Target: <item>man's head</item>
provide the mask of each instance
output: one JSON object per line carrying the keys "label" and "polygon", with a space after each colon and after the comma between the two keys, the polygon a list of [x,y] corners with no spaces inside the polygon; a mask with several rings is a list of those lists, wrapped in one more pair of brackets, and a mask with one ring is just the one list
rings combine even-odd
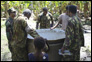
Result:
{"label": "man's head", "polygon": [[25,16],[29,19],[31,15],[31,10],[29,9],[25,9],[23,12],[24,16]]}
{"label": "man's head", "polygon": [[66,8],[66,14],[69,15],[69,11],[68,10],[70,5],[67,5]]}
{"label": "man's head", "polygon": [[13,8],[11,8],[7,10],[8,13],[10,17],[14,18],[16,15],[16,10]]}
{"label": "man's head", "polygon": [[48,8],[44,7],[43,10],[44,15],[46,15],[48,11]]}
{"label": "man's head", "polygon": [[77,7],[73,5],[70,5],[68,10],[69,12],[69,16],[75,15],[77,11]]}

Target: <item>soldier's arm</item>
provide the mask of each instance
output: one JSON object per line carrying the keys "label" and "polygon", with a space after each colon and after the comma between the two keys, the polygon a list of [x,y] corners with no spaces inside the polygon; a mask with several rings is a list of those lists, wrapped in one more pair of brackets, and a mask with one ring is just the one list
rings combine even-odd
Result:
{"label": "soldier's arm", "polygon": [[11,29],[11,25],[9,21],[6,21],[5,25],[6,27],[6,35],[8,40],[10,41],[11,39],[12,33]]}
{"label": "soldier's arm", "polygon": [[40,17],[39,15],[36,23],[36,29],[38,29],[40,21]]}
{"label": "soldier's arm", "polygon": [[59,24],[60,22],[61,21],[57,22],[57,24],[50,29],[52,29],[56,28]]}
{"label": "soldier's arm", "polygon": [[39,36],[39,35],[36,31],[36,30],[30,28],[30,29],[27,33],[31,35],[33,38],[34,36],[34,38]]}
{"label": "soldier's arm", "polygon": [[74,34],[74,30],[73,29],[74,27],[73,22],[72,24],[69,20],[68,23],[65,34],[66,35],[65,40],[63,46],[64,47],[66,48],[71,45],[71,40],[73,40]]}
{"label": "soldier's arm", "polygon": [[25,31],[33,37],[38,37],[39,36],[37,32],[33,29],[29,27],[26,21],[24,20],[22,23],[22,24],[25,29]]}
{"label": "soldier's arm", "polygon": [[36,29],[38,29],[39,23],[37,20],[36,25]]}
{"label": "soldier's arm", "polygon": [[80,22],[80,29],[79,30],[80,34],[78,35],[80,35],[80,39],[82,43],[81,47],[82,46],[84,46],[84,37],[83,33],[82,24]]}
{"label": "soldier's arm", "polygon": [[53,27],[53,18],[51,13],[51,17],[52,25]]}
{"label": "soldier's arm", "polygon": [[82,25],[81,20],[78,16],[78,18],[80,22],[79,26],[79,30],[80,34],[78,35],[80,35],[80,39],[82,43],[81,42],[81,46],[84,46],[84,40],[83,29],[83,23]]}

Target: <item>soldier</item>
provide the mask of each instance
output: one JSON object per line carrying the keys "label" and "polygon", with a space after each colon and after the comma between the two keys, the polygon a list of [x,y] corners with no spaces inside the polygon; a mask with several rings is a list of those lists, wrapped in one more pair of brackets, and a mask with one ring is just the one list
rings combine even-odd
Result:
{"label": "soldier", "polygon": [[[70,16],[66,30],[65,35],[66,33],[66,37],[62,48],[60,49],[62,49],[62,53],[65,53],[63,52],[66,48],[67,49],[73,54],[71,57],[72,59],[71,60],[75,61],[79,61],[80,57],[80,47],[84,45],[84,38],[82,28],[81,22],[77,15],[76,14],[77,10],[76,6],[72,5],[70,5],[69,8],[69,16]],[[68,61],[67,58],[68,60],[67,56],[64,56],[64,60]]]}
{"label": "soldier", "polygon": [[29,9],[25,9],[27,10],[24,10],[23,15],[22,15],[15,19],[13,29],[14,29],[13,32],[14,32],[12,45],[13,47],[14,52],[15,56],[14,54],[13,59],[15,61],[28,61],[28,57],[27,44],[27,34],[30,34],[33,38],[34,36],[34,38],[39,36],[37,32],[33,29],[30,27],[29,26],[27,22],[27,21],[30,17],[31,15],[31,11]]}
{"label": "soldier", "polygon": [[39,36],[34,29],[33,29],[29,27],[28,26],[27,21],[31,15],[31,11],[29,9],[25,9],[27,10],[24,10],[23,15],[21,15],[17,18],[14,20],[13,31],[13,39],[12,37],[13,41],[12,43],[11,43],[13,47],[13,53],[14,53],[13,57],[13,61],[27,61],[28,59],[28,54],[27,49],[26,45],[27,47],[26,43],[27,37],[27,33],[31,34],[34,38],[35,37]]}
{"label": "soldier", "polygon": [[[5,24],[6,28],[6,33],[8,41],[8,47],[11,53],[11,55],[12,55],[12,51],[13,53],[11,44],[12,40],[13,30],[13,25],[14,19],[16,15],[16,10],[13,8],[9,8],[11,9],[7,9],[9,10],[7,11],[9,15],[9,17]],[[12,57],[13,56],[11,56],[11,57]]]}
{"label": "soldier", "polygon": [[[37,30],[40,22],[40,29],[49,28],[52,26],[53,26],[53,19],[51,13],[49,13],[47,8],[45,6],[43,9],[43,12],[39,14],[38,19],[36,26],[36,28]],[[50,26],[50,22],[51,20],[52,24]]]}

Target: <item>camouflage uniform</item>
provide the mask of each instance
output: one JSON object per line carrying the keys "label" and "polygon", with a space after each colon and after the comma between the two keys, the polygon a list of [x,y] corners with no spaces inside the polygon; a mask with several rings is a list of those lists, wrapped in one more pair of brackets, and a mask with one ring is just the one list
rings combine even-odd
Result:
{"label": "camouflage uniform", "polygon": [[[41,14],[39,14],[37,23],[40,23],[40,29],[49,28],[50,28],[50,21],[52,21],[52,24],[53,22],[52,14],[48,12],[46,15],[43,15],[43,11]],[[53,27],[53,23],[52,25]]]}
{"label": "camouflage uniform", "polygon": [[13,47],[14,54],[13,59],[15,61],[27,61],[28,59],[27,45],[27,41],[26,43],[27,37],[27,33],[29,33],[32,37],[36,37],[39,36],[36,32],[35,30],[31,29],[30,29],[26,31],[25,27],[26,28],[28,26],[27,21],[27,17],[21,16],[18,17],[18,18],[14,20],[13,30],[14,28],[13,32],[14,32],[12,45]]}
{"label": "camouflage uniform", "polygon": [[66,58],[69,56],[64,56],[63,60],[70,61],[68,60],[73,61],[79,61],[80,57],[80,47],[83,46],[84,46],[84,38],[82,28],[81,22],[77,15],[75,16],[74,16],[70,18],[69,19],[68,24],[66,30],[66,37],[65,41],[63,45],[63,47],[66,47],[73,55],[70,57],[71,59]]}
{"label": "camouflage uniform", "polygon": [[5,24],[6,26],[6,34],[8,41],[8,46],[11,53],[12,53],[12,46],[11,45],[13,32],[13,20],[10,16],[8,20],[7,20]]}

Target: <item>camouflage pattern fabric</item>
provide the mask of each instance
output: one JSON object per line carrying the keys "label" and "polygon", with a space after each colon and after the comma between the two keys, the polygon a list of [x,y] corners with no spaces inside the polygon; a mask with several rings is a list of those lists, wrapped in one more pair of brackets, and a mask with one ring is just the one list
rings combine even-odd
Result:
{"label": "camouflage pattern fabric", "polygon": [[[69,58],[73,59],[69,61],[79,61],[80,57],[80,47],[83,46],[84,46],[84,38],[82,29],[82,25],[80,20],[76,14],[76,16],[70,17],[68,23],[65,34],[66,34],[66,38],[64,42],[63,47],[67,47],[67,48],[73,55]],[[64,56],[64,58],[66,58],[66,59],[64,59],[62,60],[66,60],[67,61],[67,57],[68,56]]]}
{"label": "camouflage pattern fabric", "polygon": [[27,17],[21,16],[20,16],[14,20],[13,30],[14,28],[13,33],[14,33],[13,38],[12,47],[13,45],[13,61],[28,61],[28,57],[27,46],[27,40],[26,42],[27,38],[27,33],[29,33],[32,37],[36,37],[39,36],[37,32],[35,30],[31,29],[28,31],[25,30],[25,29],[27,26],[27,19],[28,21]]}
{"label": "camouflage pattern fabric", "polygon": [[50,21],[54,22],[53,21],[52,14],[48,12],[45,17],[45,15],[43,15],[43,11],[41,14],[39,14],[37,23],[40,23],[40,29],[49,28],[50,28]]}
{"label": "camouflage pattern fabric", "polygon": [[6,22],[5,21],[6,30],[6,34],[8,41],[8,47],[12,55],[12,46],[11,45],[13,32],[13,20],[10,16]]}

